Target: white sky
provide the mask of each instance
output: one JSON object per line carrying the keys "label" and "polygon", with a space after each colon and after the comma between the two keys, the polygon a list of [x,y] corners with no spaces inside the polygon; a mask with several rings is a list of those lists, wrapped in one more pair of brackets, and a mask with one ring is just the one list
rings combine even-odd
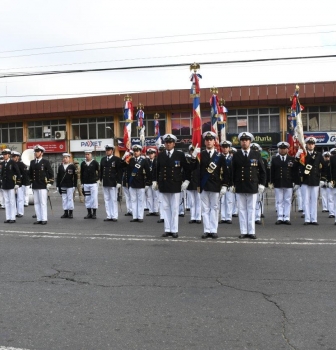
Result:
{"label": "white sky", "polygon": [[[200,62],[241,60],[265,58],[328,55],[336,54],[336,1],[287,1],[246,0],[226,1],[191,1],[177,0],[163,1],[135,0],[123,1],[99,0],[53,0],[1,0],[0,41],[0,75],[9,73],[75,69],[83,69]],[[53,76],[6,78],[0,79],[0,103],[44,99],[73,97],[77,94],[116,93],[190,88],[189,67],[74,74]],[[271,84],[336,80],[336,58],[304,61],[288,61],[259,63],[201,66],[201,87]]]}

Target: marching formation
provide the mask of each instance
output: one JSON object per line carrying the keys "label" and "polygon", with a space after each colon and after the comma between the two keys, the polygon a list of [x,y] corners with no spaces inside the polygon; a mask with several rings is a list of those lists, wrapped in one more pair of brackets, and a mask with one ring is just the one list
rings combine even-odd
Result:
{"label": "marching formation", "polygon": [[[253,142],[255,137],[249,132],[243,132],[238,135],[241,149],[236,150],[229,141],[222,141],[216,149],[217,136],[213,131],[203,133],[204,148],[189,146],[189,155],[175,149],[176,136],[168,133],[162,137],[164,143],[157,152],[155,148],[148,148],[144,156],[141,145],[135,145],[120,158],[114,154],[115,147],[109,143],[105,147],[106,156],[102,158],[100,164],[92,158],[92,151],[85,151],[85,159],[79,166],[70,162],[71,155],[63,152],[63,163],[59,166],[56,178],[56,187],[62,198],[62,205],[64,212],[61,218],[74,218],[74,193],[80,181],[79,194],[83,193],[87,214],[83,219],[96,219],[98,204],[98,186],[102,184],[106,214],[104,221],[116,222],[118,218],[118,199],[124,194],[126,200],[127,216],[132,216],[130,222],[143,222],[145,208],[149,208],[147,216],[160,216],[158,222],[164,222],[164,237],[178,238],[179,216],[184,216],[184,210],[180,210],[186,192],[190,214],[190,224],[203,224],[202,239],[210,238],[214,239],[218,238],[218,224],[232,224],[232,216],[239,216],[240,239],[256,239],[256,225],[260,224],[263,213],[263,196],[266,186],[275,191],[275,208],[277,215],[276,225],[291,225],[290,217],[292,200],[297,195],[300,210],[305,225],[317,225],[317,205],[320,190],[322,200],[323,212],[329,212],[329,218],[335,218],[336,148],[322,154],[315,151],[316,139],[312,136],[305,140],[306,150],[299,149],[294,158],[288,154],[290,145],[286,142],[278,142],[278,154],[272,157],[268,164],[260,155],[261,146]],[[30,161],[29,169],[20,159],[20,153],[4,149],[0,166],[0,180],[6,215],[5,223],[15,223],[16,219],[23,216],[29,182],[33,191],[36,220],[35,224],[47,225],[47,207],[48,191],[54,180],[54,175],[48,160],[43,158],[44,148],[38,145],[34,147],[34,159]]]}

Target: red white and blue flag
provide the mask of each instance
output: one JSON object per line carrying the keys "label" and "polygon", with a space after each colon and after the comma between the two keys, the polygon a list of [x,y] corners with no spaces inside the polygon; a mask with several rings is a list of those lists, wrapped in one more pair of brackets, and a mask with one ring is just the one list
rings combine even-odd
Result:
{"label": "red white and blue flag", "polygon": [[199,97],[200,95],[200,88],[199,79],[202,79],[202,76],[199,74],[195,72],[193,73],[192,73],[190,77],[190,81],[192,82],[190,93],[190,96],[193,97]]}
{"label": "red white and blue flag", "polygon": [[159,121],[160,120],[156,119],[154,121],[154,129],[156,138],[156,142],[155,143],[158,148],[159,148],[162,142],[161,141],[160,131],[159,126]]}
{"label": "red white and blue flag", "polygon": [[126,98],[127,100],[125,101],[124,108],[124,119],[125,123],[124,128],[124,136],[123,138],[124,144],[127,150],[131,150],[131,130],[133,119],[133,105],[131,100]]}
{"label": "red white and blue flag", "polygon": [[219,111],[218,98],[217,96],[214,92],[210,99],[211,113],[211,131],[214,132],[217,136],[215,144],[215,147],[218,151],[219,149],[218,136],[218,123],[217,125],[218,119],[218,109]]}
{"label": "red white and blue flag", "polygon": [[222,142],[226,140],[226,128],[227,114],[228,110],[227,109],[224,105],[224,101],[219,104],[218,111],[218,129],[220,136],[220,141]]}

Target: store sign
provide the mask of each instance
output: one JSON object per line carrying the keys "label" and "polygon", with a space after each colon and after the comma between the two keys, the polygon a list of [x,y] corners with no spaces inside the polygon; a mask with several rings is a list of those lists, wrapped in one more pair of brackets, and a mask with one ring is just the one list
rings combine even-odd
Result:
{"label": "store sign", "polygon": [[54,141],[43,141],[27,142],[26,147],[28,149],[32,149],[35,147],[33,146],[39,145],[45,148],[45,152],[48,153],[62,153],[67,151],[66,142],[66,140],[56,141],[52,140]]}
{"label": "store sign", "polygon": [[2,143],[1,145],[0,143],[0,148],[1,150],[6,149],[10,149],[12,151],[16,151],[22,153],[22,143]]}
{"label": "store sign", "polygon": [[[253,133],[254,138],[253,142],[257,143],[261,146],[276,146],[279,141],[280,143],[280,133]],[[227,140],[231,141],[234,147],[240,146],[240,143],[238,139],[238,134],[227,134],[226,139],[227,137]]]}
{"label": "store sign", "polygon": [[[327,145],[334,146],[336,142],[336,132],[304,132],[304,138],[312,137],[316,138],[316,144],[319,145]],[[288,140],[288,135],[290,134],[287,134],[287,138]]]}
{"label": "store sign", "polygon": [[110,144],[114,145],[114,141],[111,137],[111,139],[99,139],[79,140],[70,140],[70,152],[84,152],[85,150],[100,151],[105,151],[105,145]]}
{"label": "store sign", "polygon": [[[157,138],[153,137],[146,137],[145,140],[145,146],[146,148],[151,147],[156,147],[156,144]],[[126,150],[126,148],[124,144],[123,138],[119,138],[117,139],[118,143],[118,149],[121,150]],[[131,145],[140,145],[141,143],[140,138],[136,137],[138,138],[131,138]]]}

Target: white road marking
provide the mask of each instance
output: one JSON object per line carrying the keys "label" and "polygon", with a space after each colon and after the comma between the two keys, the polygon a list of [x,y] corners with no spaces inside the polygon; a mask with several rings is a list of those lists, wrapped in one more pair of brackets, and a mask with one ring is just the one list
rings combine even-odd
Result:
{"label": "white road marking", "polygon": [[79,233],[64,233],[44,231],[44,232],[32,232],[9,230],[0,230],[0,236],[23,237],[33,238],[74,239],[97,240],[128,241],[159,242],[186,243],[217,244],[238,244],[281,245],[336,245],[336,239],[322,239],[300,238],[258,238],[258,240],[241,240],[236,237],[222,237],[215,240],[211,239],[203,240],[199,237],[189,237],[181,236],[177,239],[169,238],[162,238],[152,235],[139,235],[117,234],[109,234],[103,233],[99,234],[85,233],[77,232]]}
{"label": "white road marking", "polygon": [[27,350],[29,349],[18,348],[10,347],[0,346],[0,350]]}

